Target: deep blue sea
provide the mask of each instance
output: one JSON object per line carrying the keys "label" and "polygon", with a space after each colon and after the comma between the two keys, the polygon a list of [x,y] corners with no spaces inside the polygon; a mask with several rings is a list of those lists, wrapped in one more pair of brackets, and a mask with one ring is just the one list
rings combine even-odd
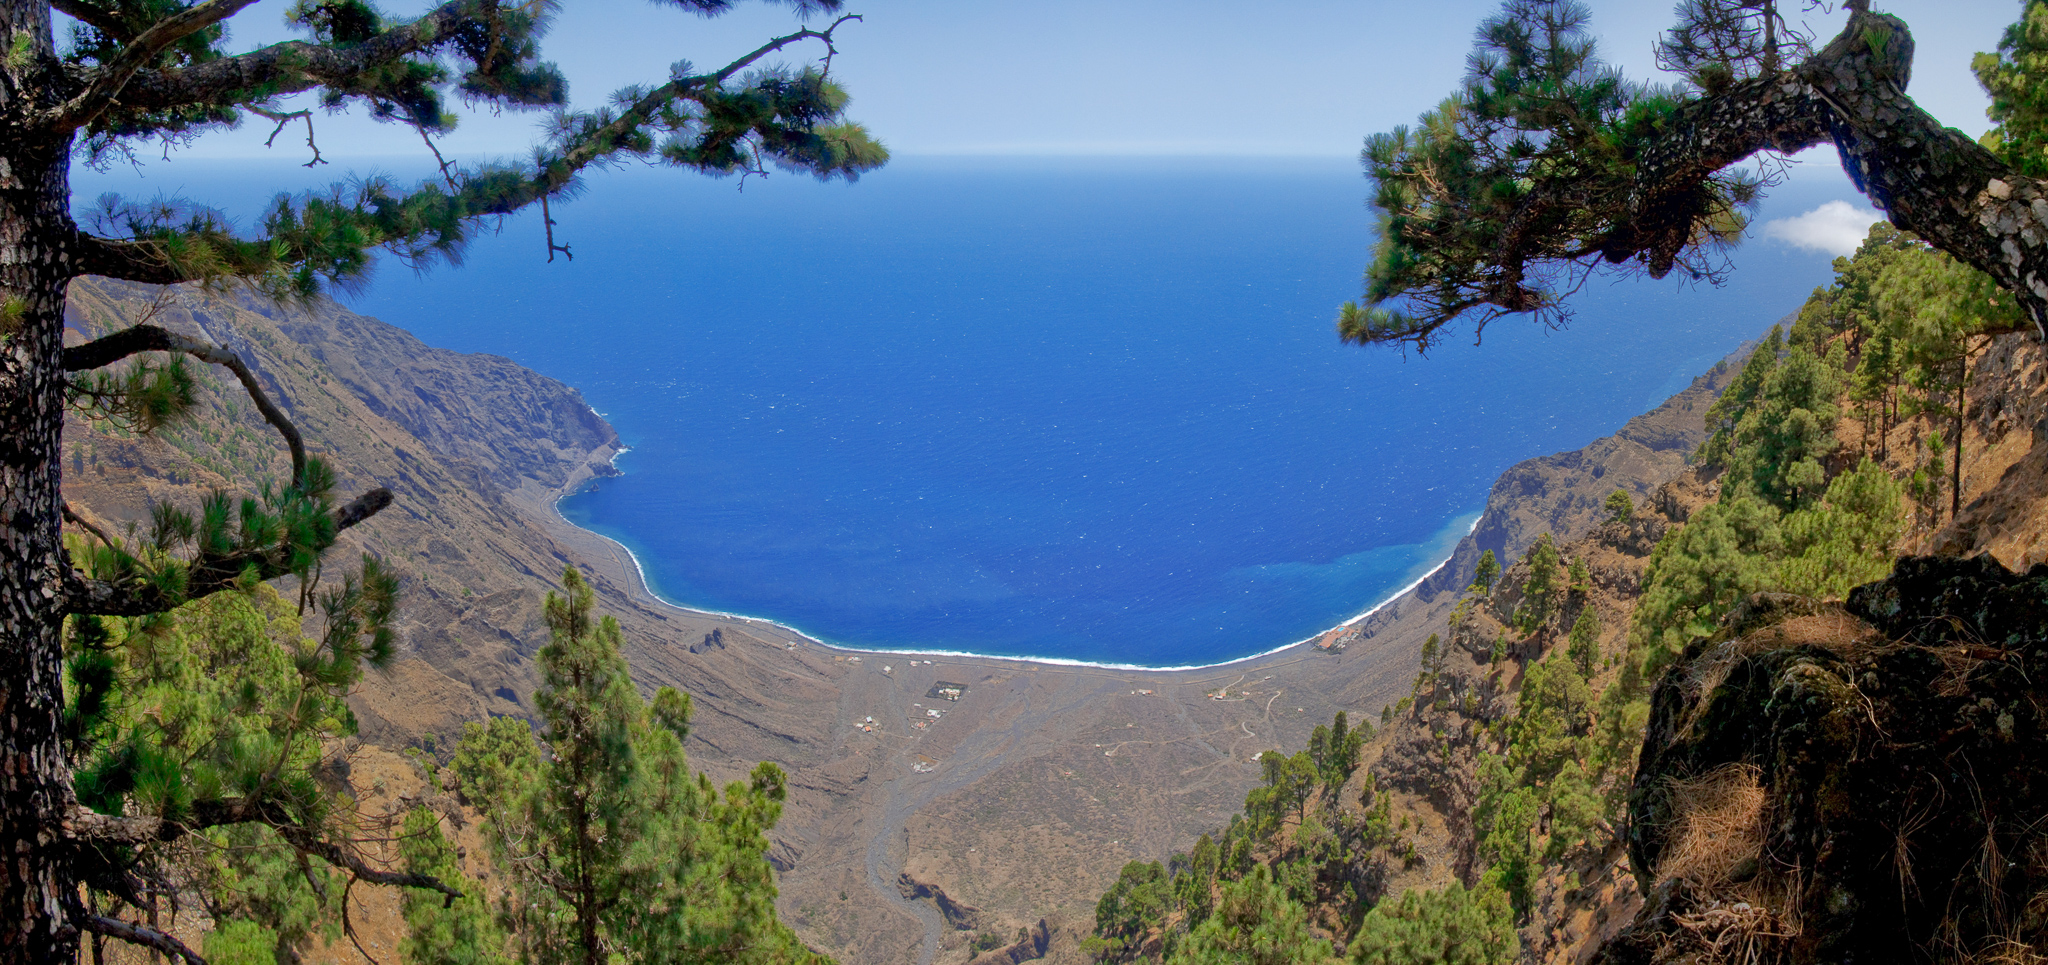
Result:
{"label": "deep blue sea", "polygon": [[[1362,612],[1432,570],[1471,523],[1497,473],[1522,458],[1581,446],[1663,399],[1827,281],[1828,257],[1758,238],[1736,253],[1733,279],[1722,289],[1671,280],[1589,285],[1570,329],[1551,333],[1514,318],[1495,324],[1479,349],[1459,338],[1425,358],[1340,345],[1332,329],[1336,305],[1357,294],[1371,236],[1365,184],[1348,160],[1055,160],[905,158],[849,187],[781,175],[745,184],[635,168],[592,176],[587,195],[554,211],[575,260],[547,262],[537,217],[519,216],[473,247],[464,266],[416,277],[392,264],[351,304],[443,347],[500,354],[578,387],[630,445],[618,477],[561,504],[568,519],[625,543],[662,597],[689,606],[770,618],[835,644],[1166,666],[1220,663],[1294,642]],[[137,182],[122,173],[81,178],[82,197],[106,184],[133,195],[179,190],[247,205],[268,176],[185,162]],[[1765,216],[1800,212],[1847,189],[1826,186],[1782,192]]]}

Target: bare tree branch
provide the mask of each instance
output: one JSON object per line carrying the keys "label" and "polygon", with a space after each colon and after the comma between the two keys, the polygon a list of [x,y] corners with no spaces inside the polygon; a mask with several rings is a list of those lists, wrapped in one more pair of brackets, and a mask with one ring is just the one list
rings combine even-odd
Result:
{"label": "bare tree branch", "polygon": [[303,482],[307,457],[302,437],[292,422],[273,404],[254,373],[238,355],[226,349],[193,340],[153,324],[140,324],[118,331],[82,345],[66,348],[63,355],[63,368],[68,372],[100,368],[137,353],[151,351],[177,352],[227,368],[234,373],[265,419],[284,437],[291,454],[294,484]]}
{"label": "bare tree branch", "polygon": [[306,142],[312,153],[312,158],[302,166],[310,168],[328,163],[322,156],[315,140],[312,112],[308,110],[281,112],[258,106],[252,106],[248,109],[253,113],[275,122],[276,126],[265,142],[266,148],[272,147],[276,138],[292,120],[304,120],[306,128]]}
{"label": "bare tree branch", "polygon": [[72,510],[67,502],[61,506],[62,518],[82,528],[98,539],[105,545],[112,546],[117,544],[103,530],[81,517]]}
{"label": "bare tree branch", "polygon": [[52,0],[51,7],[96,29],[110,38],[123,43],[131,42],[135,35],[110,12],[87,0]]}
{"label": "bare tree branch", "polygon": [[78,926],[83,930],[149,948],[183,960],[190,965],[209,965],[205,959],[173,936],[140,923],[128,922],[112,917],[90,913],[78,915]]}

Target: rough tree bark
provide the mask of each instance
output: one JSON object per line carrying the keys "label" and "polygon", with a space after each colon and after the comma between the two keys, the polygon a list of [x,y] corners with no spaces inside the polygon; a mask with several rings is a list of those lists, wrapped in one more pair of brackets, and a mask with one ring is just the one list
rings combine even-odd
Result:
{"label": "rough tree bark", "polygon": [[[18,66],[0,64],[0,720],[6,728],[0,732],[0,961],[19,962],[73,961],[80,935],[64,905],[79,900],[61,828],[73,801],[68,764],[58,738],[62,691],[61,598],[69,567],[60,539],[60,438],[64,413],[64,379],[61,363],[65,287],[70,279],[69,135],[29,129],[29,118],[50,107],[52,88]],[[35,0],[0,0],[0,35],[34,46],[30,63],[47,63],[51,33],[49,7]]]}

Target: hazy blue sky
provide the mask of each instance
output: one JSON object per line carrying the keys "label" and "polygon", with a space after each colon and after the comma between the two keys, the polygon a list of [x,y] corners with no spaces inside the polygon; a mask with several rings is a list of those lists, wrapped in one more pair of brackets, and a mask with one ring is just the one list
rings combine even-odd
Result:
{"label": "hazy blue sky", "polygon": [[[1499,5],[1488,0],[1036,0],[1027,4],[961,0],[856,0],[847,8],[867,18],[844,29],[834,69],[855,95],[853,114],[900,154],[1122,154],[1351,155],[1363,135],[1409,121],[1454,89],[1475,24]],[[592,105],[621,84],[664,80],[669,62],[685,57],[700,65],[721,64],[796,23],[787,7],[753,3],[726,17],[706,20],[638,0],[590,0],[569,4],[544,49],[569,75],[576,104]],[[1937,117],[1974,135],[1983,129],[1985,100],[1967,70],[1970,53],[1994,47],[2000,30],[2020,10],[2018,0],[1880,0],[1880,6],[1907,19],[1920,51],[1910,92]],[[1670,18],[1666,2],[1592,0],[1606,55],[1638,78],[1652,74],[1651,43]],[[414,135],[354,118],[321,116],[321,148],[333,160],[421,152]],[[462,155],[522,153],[533,136],[534,116],[471,116],[444,148]],[[190,153],[217,157],[304,151],[294,136],[264,149],[267,124],[209,138]],[[265,0],[231,21],[237,47],[287,39],[281,16],[290,0]],[[1806,15],[1822,39],[1832,35],[1844,15],[1816,12]],[[407,15],[427,8],[416,0],[390,9]],[[816,47],[794,51],[791,60],[817,55]]]}

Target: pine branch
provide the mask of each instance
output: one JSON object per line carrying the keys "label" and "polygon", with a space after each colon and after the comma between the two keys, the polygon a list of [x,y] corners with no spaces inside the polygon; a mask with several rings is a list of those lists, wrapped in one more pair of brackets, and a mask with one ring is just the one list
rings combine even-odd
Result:
{"label": "pine branch", "polygon": [[[219,218],[205,212],[113,206],[99,215],[127,234],[126,240],[77,233],[72,271],[161,284],[195,280],[244,279],[273,298],[311,298],[324,284],[348,284],[368,270],[370,249],[386,247],[416,269],[460,251],[481,219],[510,214],[565,190],[586,167],[614,162],[624,155],[658,155],[665,163],[715,172],[735,171],[760,154],[823,177],[856,175],[883,162],[887,152],[855,125],[824,126],[837,120],[844,98],[814,71],[794,78],[775,71],[741,90],[727,84],[774,53],[804,41],[822,41],[830,52],[835,31],[857,17],[845,16],[821,31],[807,28],[773,39],[714,72],[678,77],[651,91],[637,90],[616,110],[558,117],[558,145],[531,166],[442,167],[441,178],[404,193],[378,178],[276,204],[254,237],[239,237]],[[215,96],[261,107],[280,94],[326,83],[331,93],[362,97],[356,72],[386,55],[397,57],[451,41],[490,0],[452,0],[404,30],[392,29],[352,46],[283,45],[166,74],[164,83],[185,86],[176,99],[152,101],[133,84],[123,96],[124,110],[159,111],[191,105],[177,98]],[[566,251],[550,239],[550,254]]]}
{"label": "pine branch", "polygon": [[[133,70],[119,93],[122,109],[140,112],[161,112],[201,106],[238,106],[268,102],[280,96],[322,87],[347,88],[351,79],[410,55],[433,50],[451,41],[459,30],[484,25],[487,0],[449,0],[417,20],[395,25],[360,43],[339,46],[303,41],[291,41],[181,69]],[[77,129],[92,120],[66,111],[53,125],[63,129]]]}
{"label": "pine branch", "polygon": [[[224,555],[203,554],[189,563],[182,593],[171,593],[162,588],[137,581],[119,583],[86,578],[74,570],[66,574],[62,607],[64,613],[115,616],[136,616],[162,612],[238,585],[248,573],[260,581],[293,574],[288,547],[275,545]],[[332,513],[336,532],[351,528],[390,505],[394,497],[388,488],[373,489]]]}
{"label": "pine branch", "polygon": [[74,916],[79,928],[85,931],[102,935],[145,947],[183,960],[190,965],[209,965],[205,959],[173,936],[140,923],[128,922],[112,917],[90,913],[81,913]]}
{"label": "pine branch", "polygon": [[161,245],[145,241],[106,238],[79,231],[74,237],[72,247],[72,267],[77,276],[91,275],[155,285],[168,285],[202,280],[206,275],[201,272],[181,269],[164,256]]}
{"label": "pine branch", "polygon": [[65,833],[74,841],[89,847],[137,846],[174,841],[187,834],[211,828],[237,824],[257,823],[270,827],[297,851],[348,872],[353,878],[373,884],[431,890],[452,898],[462,898],[463,893],[430,875],[385,870],[371,866],[359,854],[299,824],[272,801],[198,801],[184,819],[168,820],[152,815],[105,815],[75,804],[64,823]]}
{"label": "pine branch", "polygon": [[68,372],[97,369],[138,353],[151,351],[176,352],[231,369],[262,415],[284,438],[291,454],[294,484],[304,483],[307,458],[303,439],[293,423],[273,404],[254,373],[238,355],[226,349],[193,340],[153,324],[140,324],[118,331],[81,345],[65,348],[63,355],[63,369]]}
{"label": "pine branch", "polygon": [[253,4],[257,0],[206,0],[159,21],[127,44],[114,61],[86,73],[86,86],[62,105],[44,114],[37,126],[53,132],[67,132],[90,124],[113,105],[133,79],[163,51],[184,38],[221,22]]}
{"label": "pine branch", "polygon": [[849,14],[840,17],[822,32],[804,28],[794,33],[772,39],[713,73],[675,79],[638,99],[610,123],[582,134],[562,153],[559,163],[563,169],[558,176],[552,170],[541,173],[548,194],[566,183],[577,171],[619,150],[619,146],[651,120],[659,110],[683,99],[706,104],[726,81],[770,54],[790,45],[808,39],[822,40],[832,52],[833,33],[847,21],[861,21],[861,16]]}
{"label": "pine branch", "polygon": [[395,872],[374,868],[352,851],[313,835],[303,828],[278,828],[287,842],[300,851],[349,872],[355,879],[381,885],[418,888],[437,892],[451,899],[464,898],[463,893],[432,876],[408,872]]}
{"label": "pine branch", "polygon": [[112,13],[87,0],[51,0],[52,8],[92,27],[108,37],[123,43],[131,42],[136,35]]}
{"label": "pine branch", "polygon": [[[1338,324],[1346,341],[1432,346],[1447,323],[1474,311],[1477,330],[1503,314],[1532,312],[1554,322],[1569,291],[1553,290],[1558,279],[1582,286],[1599,265],[1628,263],[1656,278],[1678,267],[1709,278],[1717,271],[1703,262],[1718,218],[1740,204],[1733,166],[1768,152],[1787,154],[1832,141],[1861,190],[1899,226],[2000,281],[2048,337],[2048,183],[2022,176],[1979,144],[1945,128],[1904,94],[1914,45],[1903,21],[1851,3],[1849,21],[1833,42],[1795,66],[1684,100],[1663,113],[1630,114],[1637,104],[1619,104],[1606,132],[1587,137],[1589,123],[1551,102],[1533,103],[1534,124],[1500,106],[1515,91],[1464,93],[1456,134],[1440,135],[1426,123],[1418,131],[1375,136],[1367,147],[1368,168],[1379,184],[1378,205],[1389,224],[1364,306],[1346,305]],[[1482,153],[1486,176],[1459,182],[1448,158],[1462,151]]]}

